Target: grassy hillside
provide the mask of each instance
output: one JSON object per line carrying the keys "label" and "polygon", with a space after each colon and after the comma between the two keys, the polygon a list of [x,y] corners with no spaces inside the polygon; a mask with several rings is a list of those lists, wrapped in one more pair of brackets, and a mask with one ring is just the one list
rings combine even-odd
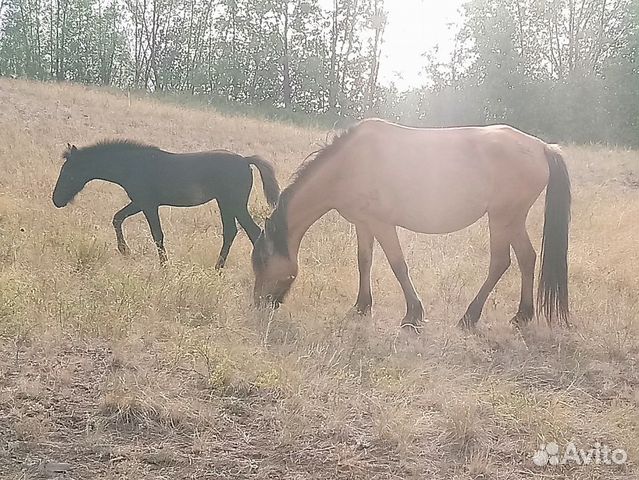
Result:
{"label": "grassy hillside", "polygon": [[[519,276],[515,262],[490,299],[476,334],[465,334],[454,326],[483,281],[488,262],[486,222],[456,234],[432,236],[401,232],[401,238],[429,320],[419,339],[398,335],[398,323],[403,313],[403,297],[380,250],[375,253],[373,318],[361,319],[345,315],[355,299],[357,280],[354,228],[333,213],[311,228],[302,246],[300,276],[287,303],[273,316],[259,314],[251,308],[250,242],[241,232],[220,275],[213,268],[222,238],[216,205],[161,211],[171,265],[161,269],[146,225],[140,216],[127,220],[124,231],[133,252],[127,259],[118,254],[110,219],[126,202],[118,187],[94,181],[66,209],[56,210],[49,200],[66,142],[84,145],[103,138],[132,138],[176,151],[228,148],[245,154],[259,153],[276,163],[282,185],[304,157],[326,141],[327,133],[134,99],[76,86],[40,84],[2,79],[0,85],[0,476],[4,479],[47,478],[102,479],[276,479],[526,479],[530,478],[627,479],[639,477],[639,223],[639,153],[594,146],[564,148],[573,178],[574,204],[570,258],[570,282],[574,329],[566,330],[535,322],[519,334],[507,324],[518,302]],[[532,456],[541,444],[553,441],[589,450],[596,442],[628,451],[628,462],[621,466],[534,466]],[[534,244],[540,246],[542,200],[534,207],[529,223]],[[250,207],[260,222],[269,213],[258,185]],[[50,462],[68,462],[64,476]]]}

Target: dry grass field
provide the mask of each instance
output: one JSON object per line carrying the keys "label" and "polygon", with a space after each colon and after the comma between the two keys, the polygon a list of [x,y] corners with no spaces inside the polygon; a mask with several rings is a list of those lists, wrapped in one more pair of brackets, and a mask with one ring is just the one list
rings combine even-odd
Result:
{"label": "dry grass field", "polygon": [[[84,145],[105,138],[131,138],[179,152],[225,147],[246,154],[259,153],[275,162],[283,185],[302,159],[326,140],[327,132],[216,114],[81,87],[1,79],[0,88],[0,478],[135,479],[637,479],[639,471],[639,152],[595,146],[565,146],[573,181],[574,202],[570,257],[572,330],[534,322],[519,333],[507,324],[518,303],[519,275],[515,262],[490,299],[476,333],[461,332],[455,325],[484,278],[488,262],[486,221],[457,234],[430,236],[403,231],[401,237],[416,286],[424,301],[428,322],[419,338],[399,335],[398,324],[404,309],[403,296],[380,250],[376,251],[373,318],[354,318],[346,315],[356,296],[357,278],[354,228],[333,213],[312,227],[302,245],[299,278],[286,304],[272,316],[254,311],[251,305],[250,241],[241,232],[220,275],[213,268],[222,237],[216,204],[190,209],[162,209],[170,265],[162,270],[142,216],[125,222],[125,233],[133,252],[129,258],[117,254],[111,215],[126,203],[118,186],[92,182],[68,208],[56,210],[50,198],[66,142]],[[627,451],[626,464],[536,466],[531,458],[541,444],[553,441],[589,450],[598,443]],[[257,181],[250,208],[260,223],[269,212]],[[539,248],[543,200],[538,201],[529,221],[534,245]]]}

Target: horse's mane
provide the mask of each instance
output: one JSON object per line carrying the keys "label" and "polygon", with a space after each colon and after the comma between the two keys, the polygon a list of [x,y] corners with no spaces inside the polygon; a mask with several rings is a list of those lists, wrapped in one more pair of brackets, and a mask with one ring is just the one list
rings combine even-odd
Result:
{"label": "horse's mane", "polygon": [[288,205],[293,195],[303,184],[305,180],[317,170],[320,166],[346,143],[352,135],[358,124],[357,124],[335,136],[331,143],[308,155],[293,174],[291,182],[281,193],[277,206],[268,222],[266,228],[270,238],[273,242],[274,249],[280,254],[285,256],[288,255],[288,243],[287,239],[288,235],[287,215]]}
{"label": "horse's mane", "polygon": [[[158,147],[151,145],[127,139],[115,139],[113,140],[102,140],[92,145],[84,147],[78,148],[77,152],[81,154],[100,155],[111,154],[115,154],[133,150],[161,151]],[[66,150],[63,154],[63,158],[67,158],[71,152],[73,147]]]}
{"label": "horse's mane", "polygon": [[297,188],[303,181],[303,180],[322,164],[325,159],[329,157],[339,149],[351,135],[355,127],[351,127],[335,136],[330,144],[325,145],[307,156],[294,173],[292,177],[291,184],[286,188],[292,190]]}

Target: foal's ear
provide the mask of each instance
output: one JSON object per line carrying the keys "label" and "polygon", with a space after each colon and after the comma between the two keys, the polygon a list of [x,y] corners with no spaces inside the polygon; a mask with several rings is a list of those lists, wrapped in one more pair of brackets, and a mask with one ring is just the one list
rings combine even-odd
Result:
{"label": "foal's ear", "polygon": [[62,157],[66,160],[68,160],[70,155],[71,154],[76,152],[77,151],[77,147],[74,145],[69,144],[71,143],[67,143],[67,148],[65,152],[63,153]]}

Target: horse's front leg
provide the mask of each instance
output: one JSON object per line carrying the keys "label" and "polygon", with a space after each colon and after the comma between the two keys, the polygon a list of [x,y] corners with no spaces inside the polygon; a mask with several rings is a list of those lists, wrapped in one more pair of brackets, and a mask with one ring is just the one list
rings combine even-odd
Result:
{"label": "horse's front leg", "polygon": [[402,327],[411,327],[418,330],[423,320],[424,313],[422,303],[413,285],[397,234],[396,227],[392,225],[382,224],[376,224],[373,230],[373,234],[380,244],[399,283],[405,296],[407,312],[401,323]]}
{"label": "horse's front leg", "polygon": [[371,281],[371,271],[373,255],[374,236],[366,224],[357,224],[356,229],[358,248],[359,287],[357,299],[354,308],[357,313],[361,315],[368,315],[371,311],[372,304]]}
{"label": "horse's front leg", "polygon": [[125,219],[140,212],[142,210],[138,206],[131,202],[115,214],[113,218],[113,226],[115,230],[117,242],[117,247],[120,253],[125,254],[129,254],[129,248],[124,238],[122,227],[122,225]]}

